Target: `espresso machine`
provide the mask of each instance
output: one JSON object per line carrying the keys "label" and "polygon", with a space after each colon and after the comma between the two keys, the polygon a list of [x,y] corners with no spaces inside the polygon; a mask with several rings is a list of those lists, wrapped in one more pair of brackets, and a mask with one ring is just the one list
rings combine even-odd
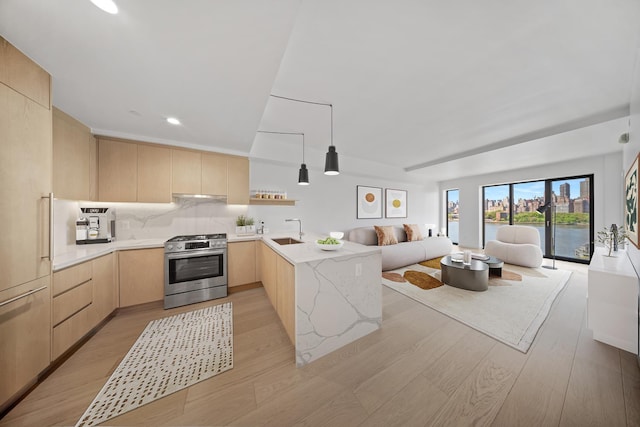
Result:
{"label": "espresso machine", "polygon": [[76,222],[76,244],[109,243],[115,239],[115,213],[113,209],[109,208],[99,208],[81,207],[81,215]]}

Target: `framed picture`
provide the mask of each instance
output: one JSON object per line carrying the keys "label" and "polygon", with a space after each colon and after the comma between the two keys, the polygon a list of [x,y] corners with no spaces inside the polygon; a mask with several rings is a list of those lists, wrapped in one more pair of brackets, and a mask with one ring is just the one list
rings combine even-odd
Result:
{"label": "framed picture", "polygon": [[357,185],[357,219],[382,218],[382,188],[375,187],[361,186]]}
{"label": "framed picture", "polygon": [[640,154],[637,154],[632,164],[625,177],[625,228],[628,238],[636,247],[640,247],[638,239],[638,167]]}
{"label": "framed picture", "polygon": [[407,218],[407,191],[405,190],[386,189],[385,200],[386,198],[386,205],[385,214],[387,218]]}

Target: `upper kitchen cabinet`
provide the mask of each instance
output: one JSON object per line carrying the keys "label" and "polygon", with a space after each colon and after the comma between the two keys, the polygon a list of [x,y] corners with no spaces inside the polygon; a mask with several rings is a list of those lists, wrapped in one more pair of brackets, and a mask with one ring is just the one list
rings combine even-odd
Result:
{"label": "upper kitchen cabinet", "polygon": [[102,201],[117,202],[137,202],[138,151],[137,144],[100,137],[98,137],[98,200]]}
{"label": "upper kitchen cabinet", "polygon": [[95,200],[97,195],[97,183],[96,142],[88,127],[62,111],[54,107],[53,112],[53,190],[57,198],[73,200]]}
{"label": "upper kitchen cabinet", "polygon": [[172,180],[171,172],[172,162],[172,156],[171,149],[157,146],[142,144],[138,144],[137,163],[137,202],[171,203],[172,199],[171,188]]}
{"label": "upper kitchen cabinet", "polygon": [[0,36],[0,81],[9,87],[43,107],[50,110],[51,104],[50,76],[46,71],[41,68],[30,59]]}
{"label": "upper kitchen cabinet", "polygon": [[227,204],[239,204],[248,205],[249,203],[250,192],[249,187],[249,158],[243,157],[229,156],[227,160],[228,173],[227,177],[228,181]]}
{"label": "upper kitchen cabinet", "polygon": [[228,160],[230,157],[222,154],[210,153],[202,153],[202,194],[213,195],[221,195],[226,196],[228,193]]}
{"label": "upper kitchen cabinet", "polygon": [[49,74],[0,37],[0,139],[2,147],[0,158],[0,199],[3,203],[0,213],[0,223],[5,225],[0,242],[3,248],[9,248],[0,259],[0,291],[50,275],[50,194],[52,190],[52,115],[48,99],[42,92],[49,92]]}
{"label": "upper kitchen cabinet", "polygon": [[202,156],[200,152],[188,150],[171,149],[172,159],[172,192],[178,194],[201,194]]}

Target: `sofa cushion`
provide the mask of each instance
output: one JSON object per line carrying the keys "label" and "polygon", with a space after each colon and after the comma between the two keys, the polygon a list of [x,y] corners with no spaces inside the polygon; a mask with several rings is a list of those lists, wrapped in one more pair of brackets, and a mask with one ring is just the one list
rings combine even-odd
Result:
{"label": "sofa cushion", "polygon": [[394,245],[398,243],[393,227],[394,226],[374,226],[375,231],[377,235],[377,242],[378,246]]}
{"label": "sofa cushion", "polygon": [[411,242],[412,241],[416,241],[423,240],[423,236],[418,225],[416,224],[403,224],[403,226],[407,236],[407,241]]}

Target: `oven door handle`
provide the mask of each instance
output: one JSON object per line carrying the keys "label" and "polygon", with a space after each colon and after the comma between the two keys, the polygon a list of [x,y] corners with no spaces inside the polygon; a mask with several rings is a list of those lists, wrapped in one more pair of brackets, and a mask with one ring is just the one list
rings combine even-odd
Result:
{"label": "oven door handle", "polygon": [[192,258],[202,256],[207,256],[224,255],[226,250],[222,249],[220,250],[206,251],[198,252],[194,252],[172,253],[166,254],[167,259],[171,260],[172,259],[177,259]]}

